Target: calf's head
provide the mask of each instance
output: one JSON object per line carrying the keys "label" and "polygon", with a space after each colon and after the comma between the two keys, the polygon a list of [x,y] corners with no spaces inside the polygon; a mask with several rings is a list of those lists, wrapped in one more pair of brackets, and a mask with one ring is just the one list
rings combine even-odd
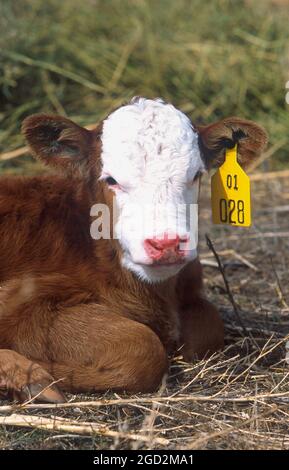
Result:
{"label": "calf's head", "polygon": [[229,118],[207,126],[194,127],[186,115],[171,105],[159,100],[137,98],[112,113],[95,130],[89,131],[62,117],[46,115],[35,115],[26,119],[23,124],[23,131],[33,152],[46,163],[61,168],[70,173],[77,172],[91,187],[95,187],[96,181],[101,185],[111,211],[113,199],[116,212],[114,219],[114,235],[118,240],[123,266],[137,274],[141,278],[149,282],[157,282],[174,275],[187,263],[196,257],[197,219],[197,210],[200,176],[209,166],[222,164],[226,147],[238,141],[239,161],[243,166],[259,155],[267,141],[266,132],[253,122],[237,118]]}

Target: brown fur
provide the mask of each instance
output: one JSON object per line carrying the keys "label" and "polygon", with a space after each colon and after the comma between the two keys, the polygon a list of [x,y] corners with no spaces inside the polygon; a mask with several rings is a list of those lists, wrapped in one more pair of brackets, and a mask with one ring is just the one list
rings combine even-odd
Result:
{"label": "brown fur", "polygon": [[[117,240],[93,240],[90,236],[90,208],[96,202],[112,203],[112,194],[104,182],[96,183],[100,167],[101,126],[90,132],[61,117],[36,115],[25,121],[23,129],[32,150],[42,161],[65,172],[64,176],[51,174],[33,178],[3,177],[0,186],[0,387],[21,400],[40,393],[39,399],[49,401],[61,401],[65,399],[59,389],[71,391],[87,391],[124,390],[129,392],[150,391],[157,387],[167,369],[169,355],[180,347],[186,360],[214,352],[223,346],[223,325],[217,309],[202,297],[202,275],[199,260],[189,263],[176,277],[157,285],[150,285],[139,280],[131,273],[122,268],[120,262],[121,250]],[[54,379],[60,382],[39,393]],[[212,146],[212,135],[210,131],[208,148]],[[220,129],[215,128],[218,139]]]}

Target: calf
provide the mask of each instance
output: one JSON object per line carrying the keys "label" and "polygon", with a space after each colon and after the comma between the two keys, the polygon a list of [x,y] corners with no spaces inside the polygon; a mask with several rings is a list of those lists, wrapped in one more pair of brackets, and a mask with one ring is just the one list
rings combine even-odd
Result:
{"label": "calf", "polygon": [[[178,348],[186,361],[212,353],[223,346],[223,325],[217,309],[203,297],[201,267],[196,255],[195,226],[189,227],[190,217],[187,210],[181,210],[176,224],[175,206],[185,207],[197,204],[200,175],[210,166],[222,163],[226,145],[238,141],[240,163],[244,165],[259,154],[266,144],[266,133],[255,123],[237,118],[229,118],[208,126],[194,127],[186,116],[171,105],[159,100],[137,98],[112,113],[91,132],[65,118],[44,114],[34,115],[25,119],[22,129],[33,154],[43,162],[58,171],[35,177],[2,177],[0,188],[0,387],[20,400],[35,396],[44,401],[58,402],[65,399],[61,390],[77,392],[104,391],[108,389],[132,392],[149,392],[157,387],[167,369],[169,356]],[[145,233],[132,224],[131,205],[149,208]],[[99,208],[108,208],[109,216],[103,228],[99,224]],[[161,207],[167,209],[167,217],[162,217]],[[98,238],[101,229],[107,235]]]}

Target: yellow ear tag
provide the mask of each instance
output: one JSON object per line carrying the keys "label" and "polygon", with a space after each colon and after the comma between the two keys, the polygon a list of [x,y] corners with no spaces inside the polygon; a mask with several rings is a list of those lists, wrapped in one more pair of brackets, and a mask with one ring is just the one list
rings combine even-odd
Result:
{"label": "yellow ear tag", "polygon": [[237,145],[231,149],[226,149],[225,161],[222,165],[211,178],[211,202],[213,219],[213,223],[218,224],[226,224],[236,226],[241,226],[246,227],[251,225],[251,212],[250,189],[250,181],[248,176],[237,162]]}

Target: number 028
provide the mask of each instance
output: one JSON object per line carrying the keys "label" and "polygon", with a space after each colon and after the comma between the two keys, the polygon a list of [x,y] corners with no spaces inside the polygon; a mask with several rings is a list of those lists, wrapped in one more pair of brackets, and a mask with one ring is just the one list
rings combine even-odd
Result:
{"label": "number 028", "polygon": [[[242,200],[238,200],[236,201],[232,199],[227,200],[225,199],[220,199],[219,205],[220,213],[220,218],[221,222],[225,223],[236,224],[237,222],[240,224],[244,224],[244,201]],[[237,221],[234,219],[235,213],[237,216]]]}

